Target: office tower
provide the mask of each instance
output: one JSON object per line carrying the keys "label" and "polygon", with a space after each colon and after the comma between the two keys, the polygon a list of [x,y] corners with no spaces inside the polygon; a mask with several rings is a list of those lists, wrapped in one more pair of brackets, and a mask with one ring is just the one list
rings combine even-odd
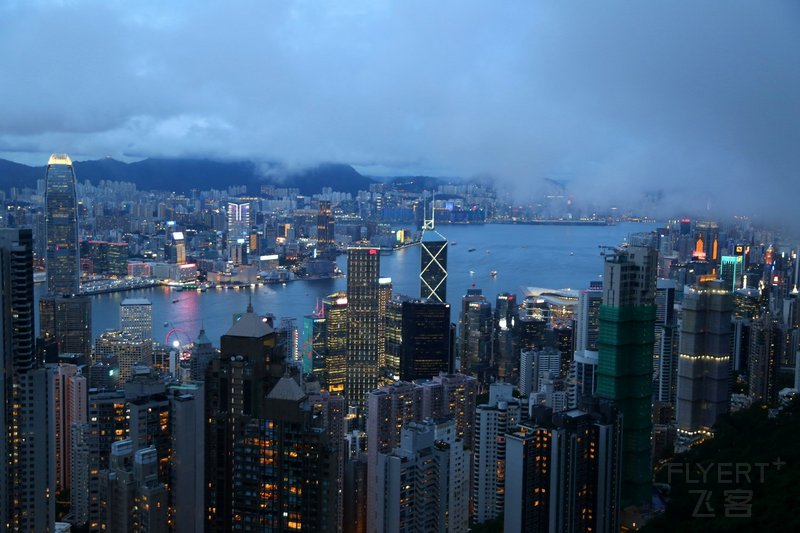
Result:
{"label": "office tower", "polygon": [[412,422],[402,430],[401,445],[389,452],[379,454],[377,473],[377,512],[376,525],[377,531],[398,533],[409,531],[444,532],[468,532],[468,454],[464,450],[462,440],[451,437],[447,440],[438,438],[436,425],[432,422],[422,423]]}
{"label": "office tower", "polygon": [[734,291],[740,288],[742,284],[743,264],[743,256],[739,255],[730,256],[724,255],[721,257],[720,270],[720,277],[725,283],[725,290]]}
{"label": "office tower", "polygon": [[542,392],[542,381],[549,379],[560,379],[560,373],[562,361],[562,353],[554,347],[548,346],[533,352],[533,368],[532,391],[537,392]]}
{"label": "office tower", "polygon": [[384,380],[389,379],[390,373],[388,373],[387,358],[387,316],[390,300],[391,302],[393,291],[392,278],[384,277],[379,279],[378,296],[378,322],[377,326],[378,336],[378,362],[381,376]]}
{"label": "office tower", "polygon": [[50,531],[55,520],[55,424],[53,415],[55,408],[53,375],[49,370],[38,367],[34,352],[33,265],[32,232],[26,229],[1,229],[0,234],[0,305],[2,312],[0,334],[0,523],[9,531]]}
{"label": "office tower", "polygon": [[149,533],[167,533],[169,529],[168,508],[168,489],[158,478],[158,459],[156,450],[152,448],[136,449],[135,444],[128,439],[113,443],[108,469],[101,472],[101,498],[102,506],[101,523],[102,530],[111,533],[124,533],[132,531],[145,531]]}
{"label": "office tower", "polygon": [[320,381],[326,383],[328,391],[334,394],[344,395],[346,378],[346,363],[348,336],[348,299],[346,293],[341,292],[330,295],[322,300],[323,312],[326,322],[325,353],[325,379]]}
{"label": "office tower", "polygon": [[405,381],[433,378],[441,373],[452,373],[450,326],[450,304],[429,300],[416,300],[402,302],[402,349],[400,359],[400,378]]}
{"label": "office tower", "polygon": [[516,331],[516,335],[518,339],[517,344],[520,349],[527,350],[532,350],[541,349],[545,343],[545,336],[547,328],[547,321],[533,316],[524,315],[518,318]]}
{"label": "office tower", "polygon": [[621,421],[612,405],[598,404],[586,410],[578,409],[557,413],[546,407],[536,406],[532,409],[532,420],[506,435],[506,468],[504,530],[508,533],[523,533],[543,531],[584,531],[615,533],[619,531],[620,457]]}
{"label": "office tower", "polygon": [[365,395],[378,387],[379,372],[379,326],[381,314],[379,292],[380,255],[377,249],[364,247],[350,247],[348,251],[347,282],[347,336],[345,397],[349,405],[363,408]]}
{"label": "office tower", "polygon": [[675,408],[678,378],[678,326],[674,308],[675,298],[675,281],[668,279],[658,279],[657,283],[655,301],[656,305],[655,338],[653,357],[654,374],[655,378],[654,400],[672,406],[673,412]]}
{"label": "office tower", "polygon": [[493,383],[489,389],[489,400],[487,404],[479,405],[476,410],[476,421],[474,431],[474,438],[472,476],[472,517],[477,524],[503,516],[506,467],[505,469],[505,435],[521,421],[521,409],[519,403],[513,396],[513,386],[505,383]]}
{"label": "office tower", "polygon": [[778,384],[779,360],[782,338],[779,322],[770,310],[766,310],[760,317],[753,321],[750,330],[748,367],[749,385],[749,395],[753,402],[774,405],[778,400]]}
{"label": "office tower", "polygon": [[204,489],[203,462],[205,458],[204,443],[204,400],[202,384],[185,384],[177,386],[169,386],[167,391],[170,399],[169,426],[172,454],[170,460],[171,469],[170,476],[170,496],[174,531],[203,532],[204,518],[203,502],[204,498]]}
{"label": "office tower", "polygon": [[153,346],[152,341],[138,340],[120,331],[111,330],[103,333],[95,342],[95,360],[100,361],[115,361],[119,372],[118,379],[120,385],[124,385],[132,378],[134,366],[138,364],[152,364],[153,354]]}
{"label": "office tower", "polygon": [[148,299],[142,298],[126,298],[120,304],[120,328],[124,334],[127,334],[136,340],[153,341],[152,313],[152,304]]}
{"label": "office tower", "polygon": [[91,356],[92,324],[91,319],[91,300],[88,296],[66,295],[49,295],[39,298],[39,335],[51,354],[47,361],[53,363],[61,361],[72,362],[79,365],[88,363]]}
{"label": "office tower", "polygon": [[581,404],[582,400],[593,396],[596,391],[596,380],[598,361],[598,351],[585,350],[575,352],[570,372],[570,378],[568,391],[569,395],[569,407],[574,408]]}
{"label": "office tower", "polygon": [[624,419],[622,460],[623,468],[622,496],[623,506],[640,505],[650,501],[652,485],[651,446],[652,418],[651,406],[652,386],[652,355],[654,340],[656,270],[657,252],[650,248],[631,246],[606,254],[604,260],[603,304],[600,310],[600,333],[598,343],[599,354],[596,390],[599,397],[614,400]]}
{"label": "office tower", "polygon": [[385,326],[386,344],[386,373],[398,380],[400,376],[400,364],[403,345],[403,306],[404,302],[413,300],[409,297],[401,294],[394,294],[387,305]]}
{"label": "office tower", "polygon": [[731,292],[719,281],[708,281],[699,283],[685,290],[682,304],[683,312],[680,339],[680,357],[678,371],[676,418],[679,434],[687,439],[701,438],[709,435],[718,417],[729,410],[731,359],[731,316],[733,305]]}
{"label": "office tower", "polygon": [[421,259],[420,272],[420,298],[434,300],[443,303],[447,301],[446,295],[448,241],[441,234],[434,229],[434,220],[432,215],[430,220],[426,218],[423,224],[423,229],[420,239],[420,255]]}
{"label": "office tower", "polygon": [[328,252],[335,249],[336,244],[335,235],[335,220],[332,211],[330,201],[320,200],[319,205],[319,209],[317,217],[317,248],[318,252]]}
{"label": "office tower", "polygon": [[327,391],[327,376],[325,371],[326,355],[326,320],[321,311],[319,315],[306,315],[303,319],[303,329],[301,345],[301,352],[303,371],[304,374],[314,374],[319,382],[322,389]]}
{"label": "office tower", "polygon": [[165,246],[165,258],[169,263],[173,263],[178,265],[182,265],[186,263],[186,239],[183,231],[174,231],[169,234],[170,237]]}
{"label": "office tower", "polygon": [[213,346],[206,334],[205,329],[201,328],[191,350],[190,363],[190,376],[192,381],[204,381],[206,369],[213,359],[217,357],[219,353]]}
{"label": "office tower", "polygon": [[470,303],[477,302],[485,302],[486,300],[481,289],[473,288],[468,288],[466,294],[462,297],[461,304],[461,311],[459,315],[458,334],[458,348],[460,363],[460,368],[462,373],[466,367],[466,362],[463,354],[467,343],[467,336],[468,332],[467,323],[467,317]]}
{"label": "office tower", "polygon": [[45,181],[45,208],[47,244],[46,252],[47,290],[51,295],[74,295],[79,293],[80,272],[79,263],[76,181],[71,160],[66,154],[52,154],[48,160]]}
{"label": "office tower", "polygon": [[237,239],[245,237],[249,234],[250,226],[250,203],[244,203],[228,202],[227,207],[227,220],[228,242],[236,242]]}
{"label": "office tower", "polygon": [[469,289],[467,294],[462,301],[462,312],[460,336],[460,356],[461,372],[476,376],[481,383],[488,383],[491,372],[493,319],[492,321],[491,305],[484,299],[479,290],[477,294],[470,294],[473,289]]}
{"label": "office tower", "polygon": [[494,371],[500,380],[510,380],[518,365],[517,339],[514,333],[519,314],[516,295],[508,293],[502,293],[497,295],[494,320]]}

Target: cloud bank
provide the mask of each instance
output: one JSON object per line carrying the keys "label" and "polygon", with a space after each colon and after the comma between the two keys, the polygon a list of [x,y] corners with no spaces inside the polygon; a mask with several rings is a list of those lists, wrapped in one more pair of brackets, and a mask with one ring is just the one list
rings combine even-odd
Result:
{"label": "cloud bank", "polygon": [[39,165],[50,151],[67,151],[75,158],[105,156],[132,159],[154,156],[199,156],[277,160],[300,167],[330,160],[395,174],[490,175],[508,192],[534,192],[547,177],[563,180],[577,197],[600,204],[635,202],[645,193],[662,198],[665,206],[780,218],[800,197],[800,5],[794,1],[755,2],[744,0],[636,2],[530,1],[493,2],[400,0],[175,2],[65,1],[6,2],[0,9],[0,155]]}

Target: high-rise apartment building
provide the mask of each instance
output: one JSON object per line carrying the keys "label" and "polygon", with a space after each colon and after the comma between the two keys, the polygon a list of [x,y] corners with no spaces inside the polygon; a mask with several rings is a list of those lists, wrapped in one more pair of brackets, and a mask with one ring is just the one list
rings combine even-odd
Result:
{"label": "high-rise apartment building", "polygon": [[352,247],[348,249],[347,276],[347,337],[345,397],[349,405],[363,408],[366,394],[378,387],[380,344],[381,339],[379,333],[382,314],[380,310],[380,255],[378,249],[366,247]]}
{"label": "high-rise apartment building", "polygon": [[388,452],[379,454],[377,468],[377,509],[376,531],[399,533],[416,531],[466,533],[468,529],[469,458],[461,440],[455,437],[452,430],[453,422],[448,422],[439,427],[430,421],[424,423],[413,422],[402,428],[401,445]]}
{"label": "high-rise apartment building", "polygon": [[615,533],[619,531],[620,459],[621,421],[612,405],[593,402],[597,404],[588,410],[576,409],[555,413],[550,408],[535,406],[532,410],[532,419],[505,436],[506,483],[505,488],[504,531],[508,533],[523,533],[543,531],[585,531]]}
{"label": "high-rise apartment building", "polygon": [[79,293],[80,280],[76,185],[76,181],[71,159],[65,154],[52,154],[48,160],[45,179],[45,220],[47,244],[46,251],[47,285],[48,293],[55,295],[75,295]]}
{"label": "high-rise apartment building", "polygon": [[599,355],[596,390],[599,397],[614,400],[624,420],[622,461],[623,465],[622,498],[624,505],[639,505],[650,501],[652,486],[651,436],[652,430],[652,358],[654,335],[657,252],[649,247],[632,246],[604,255],[603,304],[600,310]]}
{"label": "high-rise apartment building", "polygon": [[34,349],[33,276],[32,232],[25,229],[1,229],[0,234],[0,324],[0,424],[0,524],[7,531],[51,531],[55,520],[55,438],[53,378],[51,371],[39,367]]}
{"label": "high-rise apartment building", "polygon": [[677,375],[678,379],[676,417],[678,430],[681,435],[690,438],[708,436],[718,417],[728,411],[730,399],[731,349],[731,317],[733,306],[732,293],[719,281],[706,281],[685,289],[682,305],[683,313],[680,337],[680,357]]}
{"label": "high-rise apartment building", "polygon": [[506,468],[506,448],[505,444],[506,434],[521,421],[521,409],[518,400],[513,397],[513,385],[504,383],[495,383],[490,386],[488,403],[477,406],[474,433],[472,476],[472,493],[471,504],[473,521],[481,523],[503,516]]}

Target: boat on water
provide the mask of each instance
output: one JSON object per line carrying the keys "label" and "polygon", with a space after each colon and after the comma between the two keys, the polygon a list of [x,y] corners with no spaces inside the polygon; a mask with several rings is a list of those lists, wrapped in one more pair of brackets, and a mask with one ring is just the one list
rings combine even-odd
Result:
{"label": "boat on water", "polygon": [[473,248],[469,248],[468,251],[469,252],[473,252],[477,249]]}
{"label": "boat on water", "polygon": [[497,272],[496,270],[492,270],[491,272],[490,270],[490,277],[495,278],[497,276]]}
{"label": "boat on water", "polygon": [[174,304],[179,302],[179,299],[176,299],[172,300],[172,303]]}

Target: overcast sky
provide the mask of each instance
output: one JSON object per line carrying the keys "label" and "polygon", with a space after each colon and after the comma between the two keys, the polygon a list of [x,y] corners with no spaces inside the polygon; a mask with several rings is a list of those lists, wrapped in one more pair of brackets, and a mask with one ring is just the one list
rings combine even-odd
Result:
{"label": "overcast sky", "polygon": [[666,203],[754,212],[775,206],[797,212],[800,186],[800,1],[783,1],[485,1],[350,0],[344,1],[11,1],[0,1],[0,156],[31,164],[44,164],[48,152],[66,151],[76,160],[108,155],[127,160],[153,156],[200,156],[280,160],[297,167],[324,161],[350,163],[366,173],[494,177],[508,190],[533,191],[548,177],[566,181],[577,196],[634,201],[644,193],[662,193]]}

